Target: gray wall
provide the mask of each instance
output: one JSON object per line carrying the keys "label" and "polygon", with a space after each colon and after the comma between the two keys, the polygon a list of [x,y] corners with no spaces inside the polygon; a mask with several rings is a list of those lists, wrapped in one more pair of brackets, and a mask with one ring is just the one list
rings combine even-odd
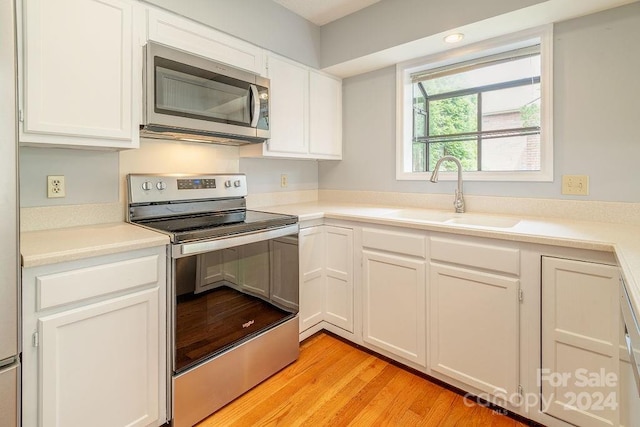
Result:
{"label": "gray wall", "polygon": [[[119,188],[118,153],[91,150],[55,149],[22,147],[19,154],[20,176],[20,203],[22,207],[46,206],[118,202]],[[47,199],[47,175],[65,175],[66,197]]]}
{"label": "gray wall", "polygon": [[[250,193],[264,193],[286,191],[290,191],[313,190],[318,189],[318,162],[310,160],[260,159],[240,158],[240,172],[247,174],[248,189]],[[287,174],[288,184],[286,188],[282,188],[280,184],[280,179],[282,174]]]}
{"label": "gray wall", "polygon": [[318,68],[320,64],[320,28],[274,2],[265,0],[144,0],[148,2],[195,20],[262,47],[307,65]]}
{"label": "gray wall", "polygon": [[[554,183],[529,183],[465,182],[465,194],[526,197],[639,202],[640,198],[640,138],[637,131],[637,124],[640,117],[640,49],[635,45],[640,38],[640,2],[557,24],[554,33]],[[409,192],[452,193],[455,182],[433,183],[395,180],[395,67],[390,67],[343,80],[343,136],[345,153],[343,162],[321,162],[319,168],[320,189],[331,189]],[[590,196],[561,196],[560,182],[562,174],[585,174],[590,176]]]}
{"label": "gray wall", "polygon": [[480,1],[460,0],[383,0],[364,9],[321,27],[321,66],[324,68],[385,49],[436,34],[448,30],[544,2],[546,0],[484,0]]}

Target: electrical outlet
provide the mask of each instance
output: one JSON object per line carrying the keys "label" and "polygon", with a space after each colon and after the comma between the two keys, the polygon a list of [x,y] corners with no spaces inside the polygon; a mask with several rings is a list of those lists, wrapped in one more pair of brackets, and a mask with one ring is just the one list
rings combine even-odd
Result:
{"label": "electrical outlet", "polygon": [[562,194],[571,195],[589,195],[589,177],[586,175],[562,175]]}
{"label": "electrical outlet", "polygon": [[47,198],[62,198],[66,196],[65,187],[65,177],[61,175],[60,176],[56,176],[50,175],[52,176],[47,176]]}
{"label": "electrical outlet", "polygon": [[288,185],[288,178],[287,174],[281,174],[281,181],[280,179],[281,188],[286,188]]}

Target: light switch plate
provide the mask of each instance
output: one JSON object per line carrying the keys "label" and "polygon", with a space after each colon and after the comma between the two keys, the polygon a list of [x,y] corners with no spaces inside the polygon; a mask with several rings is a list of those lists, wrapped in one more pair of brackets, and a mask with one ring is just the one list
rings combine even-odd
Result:
{"label": "light switch plate", "polygon": [[562,194],[569,195],[589,195],[589,177],[586,175],[562,175]]}

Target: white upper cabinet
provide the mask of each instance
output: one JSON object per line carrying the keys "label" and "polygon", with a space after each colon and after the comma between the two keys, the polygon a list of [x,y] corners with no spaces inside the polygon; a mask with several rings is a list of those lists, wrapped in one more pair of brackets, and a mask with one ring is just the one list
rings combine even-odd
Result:
{"label": "white upper cabinet", "polygon": [[342,85],[340,80],[312,70],[309,73],[309,154],[324,158],[332,158],[341,159],[342,155]]}
{"label": "white upper cabinet", "polygon": [[342,85],[341,80],[272,53],[267,53],[267,74],[270,81],[270,124],[271,138],[263,145],[241,146],[241,157],[266,157],[340,160],[342,156]]}
{"label": "white upper cabinet", "polygon": [[147,13],[148,40],[160,43],[192,53],[220,62],[264,76],[265,72],[264,52],[261,48],[233,37],[207,26],[179,16],[153,8],[148,8]]}
{"label": "white upper cabinet", "polygon": [[270,125],[271,137],[265,148],[271,153],[288,154],[294,156],[308,154],[307,126],[308,118],[308,94],[309,74],[306,68],[275,56],[270,56],[268,60],[268,73],[270,80]]}
{"label": "white upper cabinet", "polygon": [[139,7],[135,2],[123,0],[23,0],[21,4],[20,71],[20,107],[21,111],[20,142],[24,144],[46,144],[60,146],[96,147],[121,149],[138,147],[139,108],[141,87],[141,52],[136,32]]}

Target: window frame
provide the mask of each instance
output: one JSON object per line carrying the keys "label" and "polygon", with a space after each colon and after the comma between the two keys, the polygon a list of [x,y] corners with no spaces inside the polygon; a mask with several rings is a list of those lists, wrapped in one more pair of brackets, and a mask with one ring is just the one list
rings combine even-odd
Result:
{"label": "window frame", "polygon": [[[494,181],[513,182],[524,181],[553,182],[553,70],[552,66],[553,52],[553,25],[548,25],[484,41],[401,63],[396,65],[396,180],[428,180],[432,172],[412,172],[413,106],[413,95],[411,75],[416,73],[501,53],[533,45],[540,44],[541,69],[541,104],[540,163],[541,167],[539,171],[466,171],[462,173],[466,181]],[[457,180],[457,173],[442,171],[438,178],[442,180]]]}

